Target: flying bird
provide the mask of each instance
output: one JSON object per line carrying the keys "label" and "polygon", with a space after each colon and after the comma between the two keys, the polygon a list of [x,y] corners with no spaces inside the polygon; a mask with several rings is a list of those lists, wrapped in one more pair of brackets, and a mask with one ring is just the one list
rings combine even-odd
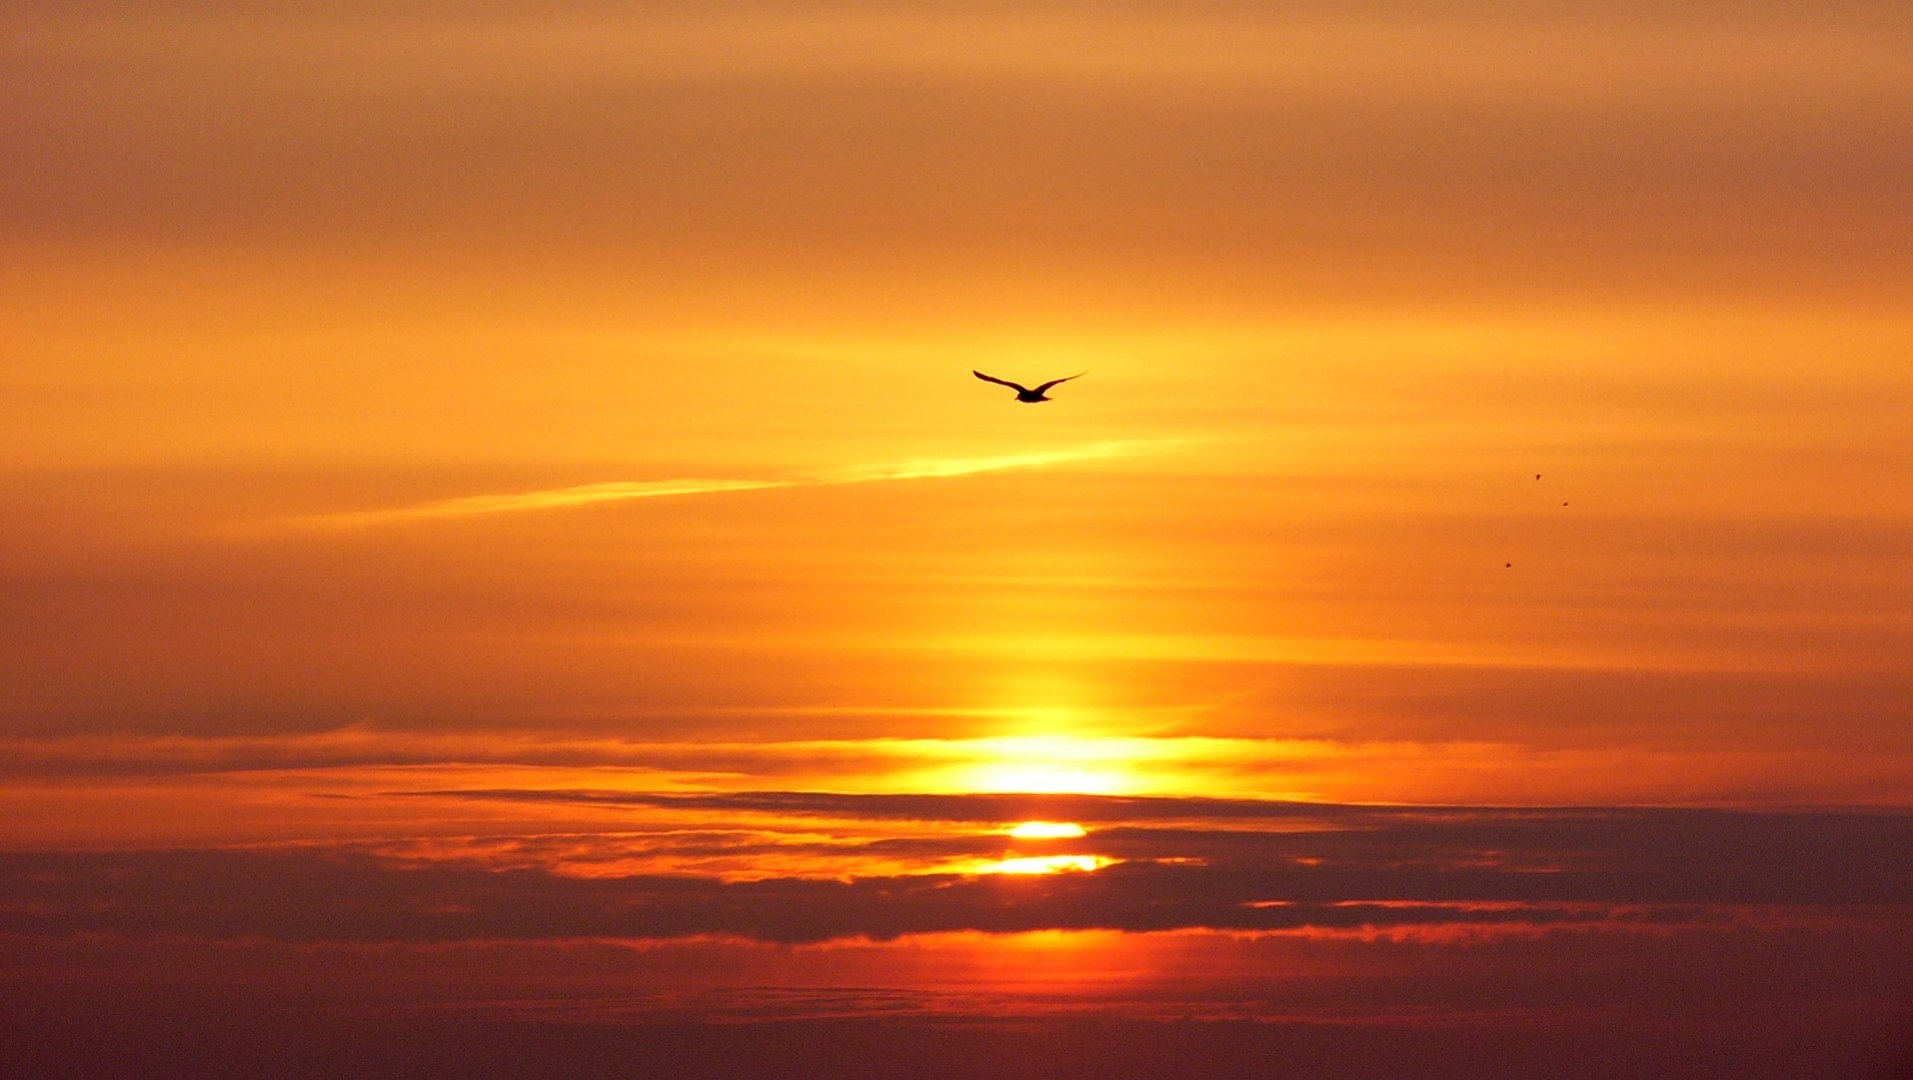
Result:
{"label": "flying bird", "polygon": [[1032,389],[1017,383],[987,375],[979,371],[973,370],[973,375],[981,380],[1011,388],[1016,391],[1016,400],[1025,403],[1035,403],[1052,400],[1046,396],[1046,391],[1059,384],[1080,377],[1087,372],[1048,381]]}

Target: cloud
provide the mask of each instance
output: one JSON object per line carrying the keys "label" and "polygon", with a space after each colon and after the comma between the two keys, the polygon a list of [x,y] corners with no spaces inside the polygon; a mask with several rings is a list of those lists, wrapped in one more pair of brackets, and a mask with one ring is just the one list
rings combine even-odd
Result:
{"label": "cloud", "polygon": [[[1271,806],[1283,798],[1308,806],[1381,797],[1421,803],[1495,802],[1538,806],[1570,800],[1727,805],[1896,805],[1903,801],[1909,758],[1889,749],[1860,757],[1845,749],[1741,749],[1661,747],[1549,748],[1504,741],[1358,740],[1197,736],[1121,737],[841,738],[741,741],[735,731],[723,741],[615,737],[589,730],[411,731],[353,724],[325,731],[271,735],[82,734],[0,736],[0,776],[50,783],[78,796],[86,778],[178,777],[193,801],[231,797],[220,778],[264,784],[276,773],[301,773],[300,783],[317,790],[394,800],[436,794],[451,798],[562,802],[591,817],[619,806],[799,813],[818,798],[801,792],[885,793],[906,811],[974,812],[980,792],[1006,805],[1030,805],[1033,792],[1077,791],[1120,796],[1211,794]],[[856,813],[881,813],[880,803],[855,803]],[[1045,805],[1070,805],[1070,796],[1044,796]],[[1024,813],[1022,818],[1054,818],[1058,813]]]}
{"label": "cloud", "polygon": [[[681,831],[654,820],[641,832],[140,851],[17,852],[0,854],[0,933],[59,936],[90,933],[321,942],[731,938],[790,944],[973,931],[1004,933],[1052,930],[1428,933],[1535,932],[1552,927],[1631,930],[1758,921],[1827,921],[1913,909],[1913,814],[1749,813],[1673,810],[1298,807],[1201,800],[1076,800],[1047,810],[1102,809],[1121,823],[1093,825],[1081,841],[1025,843],[976,829],[930,829],[881,817],[903,811],[984,815],[1007,809],[988,798],[976,807],[793,795],[723,803],[732,812],[782,803],[851,818],[847,823],[752,818],[753,826]],[[1010,852],[1092,853],[1112,861],[1102,870],[1031,876],[895,870]],[[764,870],[741,880],[699,865]],[[649,859],[677,872],[622,872]]]}
{"label": "cloud", "polygon": [[1014,469],[1036,468],[1129,456],[1187,443],[1185,439],[1115,440],[1090,443],[1065,449],[990,456],[957,458],[915,458],[896,462],[854,466],[813,474],[764,479],[698,478],[600,482],[547,489],[455,497],[388,509],[353,511],[296,518],[286,523],[311,527],[354,528],[548,510],[652,498],[970,476]]}

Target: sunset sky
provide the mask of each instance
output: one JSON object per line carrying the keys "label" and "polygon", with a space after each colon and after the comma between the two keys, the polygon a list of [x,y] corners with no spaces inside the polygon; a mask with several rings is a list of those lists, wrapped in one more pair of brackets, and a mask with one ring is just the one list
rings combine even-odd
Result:
{"label": "sunset sky", "polygon": [[[55,1019],[0,1046],[45,1069],[133,1069],[166,1045],[206,1076],[295,1043],[316,1070],[378,1075],[376,1031],[445,1065],[648,1059],[683,1075],[844,1075],[847,1044],[868,1075],[1251,1075],[1278,1056],[1300,1077],[1626,1075],[1706,1061],[1723,1077],[1876,1076],[1913,1052],[1913,292],[1913,15],[1904,4],[1084,3],[135,3],[8,4],[0,152],[0,992]],[[1030,406],[970,370],[1028,383],[1088,371]]]}

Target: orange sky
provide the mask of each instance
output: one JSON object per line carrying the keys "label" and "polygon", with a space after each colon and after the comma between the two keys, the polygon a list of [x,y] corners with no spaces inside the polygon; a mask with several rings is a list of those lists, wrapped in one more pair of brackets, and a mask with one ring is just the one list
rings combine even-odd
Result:
{"label": "orange sky", "polygon": [[[6,731],[84,789],[85,760],[126,762],[168,738],[280,740],[284,768],[329,731],[364,732],[409,762],[426,732],[458,760],[532,764],[539,743],[674,745],[657,767],[697,773],[692,744],[759,745],[731,786],[784,780],[854,790],[978,783],[976,774],[903,768],[889,752],[773,767],[770,746],[883,739],[1216,737],[1206,766],[1164,779],[1193,743],[1133,744],[1129,765],[1083,783],[1326,798],[1900,803],[1913,799],[1913,603],[1913,397],[1906,17],[1887,5],[1545,11],[1488,4],[1257,12],[1229,5],[865,6],[447,7],[367,3],[312,13],[103,4],[26,13],[4,47],[20,79],[4,134],[6,366],[0,371]],[[972,366],[1027,381],[1089,369],[1038,408],[969,379]],[[1270,764],[1307,744],[1308,775]]]}

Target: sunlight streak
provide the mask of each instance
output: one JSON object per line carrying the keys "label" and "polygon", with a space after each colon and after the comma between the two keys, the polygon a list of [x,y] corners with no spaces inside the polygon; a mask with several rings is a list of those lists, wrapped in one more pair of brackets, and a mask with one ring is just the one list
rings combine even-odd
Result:
{"label": "sunlight streak", "polygon": [[1092,872],[1111,864],[1113,860],[1100,856],[1067,854],[1060,855],[1011,857],[978,867],[974,872],[1019,875],[1051,874],[1069,872]]}

